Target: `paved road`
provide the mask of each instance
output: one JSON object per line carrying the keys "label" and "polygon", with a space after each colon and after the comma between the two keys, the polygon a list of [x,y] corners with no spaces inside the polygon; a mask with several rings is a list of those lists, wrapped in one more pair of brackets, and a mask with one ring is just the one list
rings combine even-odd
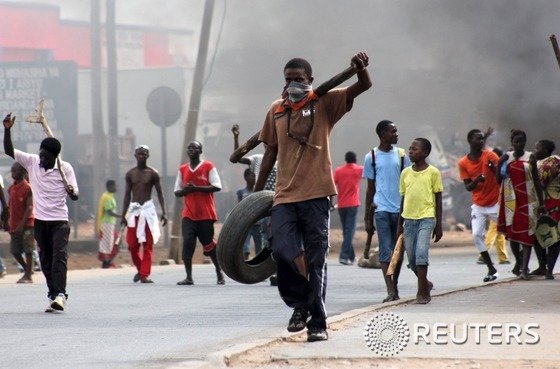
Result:
{"label": "paved road", "polygon": [[[48,314],[43,312],[46,305],[45,286],[41,276],[35,276],[36,283],[32,285],[18,285],[14,283],[19,276],[11,275],[0,280],[0,368],[43,368],[53,366],[59,368],[160,368],[191,360],[196,365],[210,353],[241,343],[274,336],[282,332],[292,312],[281,303],[276,290],[265,282],[255,285],[241,285],[227,278],[226,286],[217,286],[212,265],[194,266],[195,286],[176,286],[175,282],[185,277],[182,266],[154,266],[152,277],[156,283],[152,285],[133,284],[131,280],[134,273],[132,269],[74,271],[69,274],[68,290],[70,297],[66,311],[60,314]],[[379,303],[385,296],[380,271],[340,265],[333,257],[329,264],[329,282],[327,296],[327,307],[331,316],[353,309]],[[476,255],[473,246],[432,250],[431,266],[428,274],[438,291],[451,290],[480,283],[486,267],[475,264]],[[400,286],[401,296],[415,295],[416,288],[413,273],[403,270]],[[499,272],[510,277],[510,265],[498,265]]]}

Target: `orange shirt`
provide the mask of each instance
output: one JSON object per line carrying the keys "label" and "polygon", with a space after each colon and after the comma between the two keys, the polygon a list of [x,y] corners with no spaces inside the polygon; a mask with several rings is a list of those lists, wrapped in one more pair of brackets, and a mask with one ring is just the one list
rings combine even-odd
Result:
{"label": "orange shirt", "polygon": [[469,179],[473,180],[481,174],[483,174],[486,178],[484,182],[478,184],[472,192],[471,190],[473,203],[479,206],[487,207],[495,205],[498,201],[499,193],[499,187],[495,175],[489,167],[488,164],[491,160],[496,168],[499,158],[494,152],[488,150],[484,150],[480,158],[474,161],[469,159],[467,154],[458,161],[459,176],[461,180]]}

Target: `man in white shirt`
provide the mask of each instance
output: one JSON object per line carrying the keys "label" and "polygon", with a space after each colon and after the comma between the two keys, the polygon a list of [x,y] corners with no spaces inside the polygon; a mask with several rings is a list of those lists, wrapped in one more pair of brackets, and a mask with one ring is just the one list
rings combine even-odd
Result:
{"label": "man in white shirt", "polygon": [[47,283],[49,304],[45,312],[63,311],[68,296],[66,292],[67,268],[67,247],[70,230],[68,222],[68,208],[66,204],[67,195],[74,201],[78,200],[78,187],[73,168],[69,163],[61,161],[57,166],[57,159],[61,150],[61,144],[56,138],[50,137],[46,138],[41,142],[39,154],[31,154],[14,149],[11,137],[11,129],[16,119],[9,114],[3,119],[4,131],[4,149],[6,154],[13,158],[27,170],[33,194],[33,201],[35,216],[34,234],[39,250],[42,270]]}

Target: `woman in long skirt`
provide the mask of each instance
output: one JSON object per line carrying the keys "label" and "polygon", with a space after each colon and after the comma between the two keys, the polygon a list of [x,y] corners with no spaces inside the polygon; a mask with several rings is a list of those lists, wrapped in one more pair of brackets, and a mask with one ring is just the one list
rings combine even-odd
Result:
{"label": "woman in long skirt", "polygon": [[[535,242],[535,232],[538,213],[544,211],[542,207],[542,193],[540,185],[537,179],[536,164],[530,152],[525,151],[526,135],[524,131],[513,129],[511,133],[511,145],[514,151],[509,151],[501,157],[498,166],[499,170],[498,179],[502,183],[500,197],[500,206],[498,220],[498,231],[504,233],[509,241],[511,249],[516,261],[512,273],[519,275],[524,279],[530,279],[528,267],[532,247]],[[521,257],[520,246],[523,245],[523,252]],[[505,168],[505,174],[501,171],[503,164]]]}

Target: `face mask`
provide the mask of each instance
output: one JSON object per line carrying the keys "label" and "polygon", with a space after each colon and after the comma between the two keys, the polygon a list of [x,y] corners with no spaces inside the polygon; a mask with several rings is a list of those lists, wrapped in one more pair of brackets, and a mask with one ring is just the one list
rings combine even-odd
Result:
{"label": "face mask", "polygon": [[304,99],[308,94],[308,92],[312,90],[312,86],[310,85],[293,81],[287,86],[286,90],[289,99],[291,103],[296,103]]}

